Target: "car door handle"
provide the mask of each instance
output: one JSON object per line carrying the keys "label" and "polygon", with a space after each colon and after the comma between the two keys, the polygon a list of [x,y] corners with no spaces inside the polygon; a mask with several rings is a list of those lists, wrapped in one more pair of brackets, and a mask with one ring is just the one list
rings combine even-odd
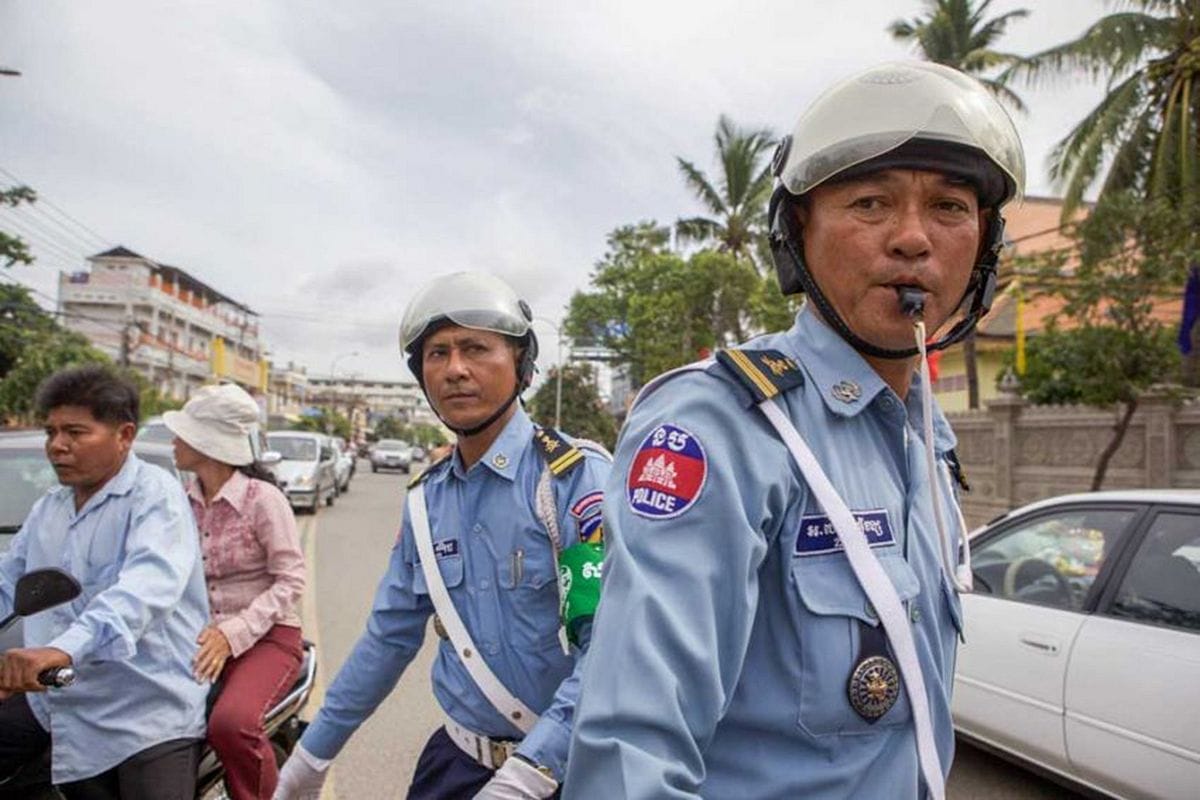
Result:
{"label": "car door handle", "polygon": [[1047,655],[1057,655],[1060,649],[1059,640],[1036,633],[1024,632],[1018,635],[1018,641],[1024,646]]}

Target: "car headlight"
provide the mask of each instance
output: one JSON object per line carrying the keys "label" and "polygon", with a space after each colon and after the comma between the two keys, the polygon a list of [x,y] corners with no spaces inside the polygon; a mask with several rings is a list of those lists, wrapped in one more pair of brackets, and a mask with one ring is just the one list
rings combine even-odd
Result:
{"label": "car headlight", "polygon": [[297,488],[306,488],[312,486],[313,482],[313,475],[300,475],[293,481],[292,485]]}

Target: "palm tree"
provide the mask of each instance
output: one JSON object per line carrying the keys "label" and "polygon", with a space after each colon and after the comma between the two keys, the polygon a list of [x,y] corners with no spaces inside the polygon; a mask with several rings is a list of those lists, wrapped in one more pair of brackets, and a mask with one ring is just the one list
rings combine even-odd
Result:
{"label": "palm tree", "polygon": [[1032,83],[1057,75],[1081,73],[1093,79],[1104,78],[1107,88],[1106,97],[1051,151],[1051,176],[1065,186],[1063,216],[1065,222],[1082,201],[1083,194],[1107,168],[1098,199],[1130,189],[1150,199],[1162,198],[1179,207],[1198,208],[1200,203],[1200,0],[1125,0],[1126,9],[1102,17],[1075,39],[1030,57],[1012,66],[1003,77],[1021,77]]}
{"label": "palm tree", "polygon": [[994,45],[1005,33],[1010,22],[1028,16],[1029,10],[1018,9],[984,20],[992,0],[923,0],[927,10],[926,16],[892,22],[888,29],[896,41],[913,43],[925,59],[957,69],[975,77],[1000,99],[1019,111],[1025,111],[1025,106],[1019,96],[1006,86],[1004,77],[990,77],[989,73],[1020,63],[1021,57],[992,49]]}
{"label": "palm tree", "polygon": [[714,185],[703,172],[690,161],[677,157],[678,166],[686,184],[712,215],[683,218],[676,221],[676,233],[680,241],[703,244],[716,243],[719,250],[747,259],[756,267],[766,229],[766,205],[773,186],[769,155],[775,143],[772,132],[767,129],[752,130],[740,128],[727,116],[721,115],[718,121],[714,141],[721,170],[720,184]]}
{"label": "palm tree", "polygon": [[[1021,58],[1016,55],[995,50],[994,45],[1005,33],[1010,22],[1028,16],[1028,9],[1018,9],[984,20],[991,0],[977,3],[973,0],[924,0],[927,15],[909,20],[896,20],[887,28],[895,40],[914,43],[925,59],[951,67],[972,75],[1002,101],[1018,111],[1025,111],[1025,106],[1020,97],[1005,85],[1005,77],[990,77],[989,73],[1019,63]],[[968,408],[975,409],[979,407],[979,391],[975,333],[971,332],[963,341],[963,352],[968,394]]]}

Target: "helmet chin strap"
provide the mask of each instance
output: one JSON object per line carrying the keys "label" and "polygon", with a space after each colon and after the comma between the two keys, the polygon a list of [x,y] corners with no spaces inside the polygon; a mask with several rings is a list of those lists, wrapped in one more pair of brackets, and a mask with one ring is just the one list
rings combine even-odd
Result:
{"label": "helmet chin strap", "polygon": [[[780,287],[791,285],[807,294],[831,328],[860,353],[883,359],[908,359],[922,352],[916,347],[897,349],[881,347],[865,340],[853,332],[833,307],[810,273],[800,249],[802,233],[794,217],[791,203],[776,200],[769,242],[780,276]],[[1004,222],[997,212],[991,219],[986,235],[987,245],[974,268],[972,277],[958,305],[969,304],[965,316],[943,337],[927,346],[926,351],[941,350],[962,340],[974,329],[978,321],[990,308],[995,291],[997,261],[1003,242]]]}
{"label": "helmet chin strap", "polygon": [[519,396],[522,391],[519,382],[510,397],[492,414],[482,422],[469,428],[458,428],[450,424],[442,414],[438,412],[432,402],[430,403],[438,417],[450,430],[460,437],[469,437],[477,434],[486,429],[502,416]]}

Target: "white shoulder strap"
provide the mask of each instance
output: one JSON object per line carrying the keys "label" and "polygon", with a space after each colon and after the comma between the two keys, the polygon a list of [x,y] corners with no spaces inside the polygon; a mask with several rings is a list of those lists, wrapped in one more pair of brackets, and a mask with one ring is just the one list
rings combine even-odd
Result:
{"label": "white shoulder strap", "polygon": [[463,665],[491,704],[507,719],[525,734],[530,732],[540,718],[509,691],[490,669],[472,640],[455,607],[442,578],[433,549],[432,535],[429,524],[423,484],[408,491],[408,510],[415,543],[432,602],[450,641]]}
{"label": "white shoulder strap", "polygon": [[851,513],[788,416],[771,398],[757,404],[784,441],[818,502],[832,521],[852,570],[878,615],[896,654],[914,720],[920,767],[932,800],[943,800],[945,795],[944,778],[933,734],[932,723],[923,675],[908,618],[896,591]]}

